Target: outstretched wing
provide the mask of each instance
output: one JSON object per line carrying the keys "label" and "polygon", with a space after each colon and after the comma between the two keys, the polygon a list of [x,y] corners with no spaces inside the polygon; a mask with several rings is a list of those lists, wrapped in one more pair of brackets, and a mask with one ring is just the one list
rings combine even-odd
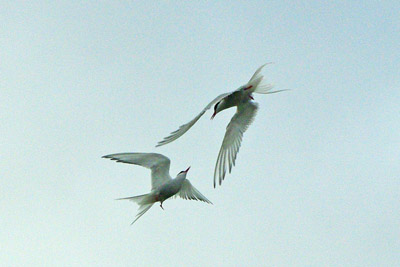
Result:
{"label": "outstretched wing", "polygon": [[227,127],[225,135],[218,156],[216,163],[214,174],[214,188],[216,184],[217,177],[220,185],[224,179],[226,172],[228,166],[230,174],[232,168],[235,164],[236,157],[240,147],[243,135],[243,134],[247,129],[254,119],[258,108],[257,104],[251,101],[249,101],[244,104],[239,105],[237,111],[231,120]]}
{"label": "outstretched wing", "polygon": [[156,153],[118,153],[116,154],[111,154],[102,157],[104,158],[108,158],[115,161],[124,163],[133,164],[145,167],[151,170],[152,186],[152,190],[163,184],[167,181],[171,179],[169,174],[170,164],[170,159],[163,155]]}
{"label": "outstretched wing", "polygon": [[185,179],[179,192],[178,193],[179,196],[184,199],[191,200],[198,200],[211,204],[213,203],[209,200],[203,195],[193,186],[191,184],[189,180]]}
{"label": "outstretched wing", "polygon": [[155,146],[158,147],[169,143],[172,142],[177,139],[189,130],[200,118],[207,110],[211,108],[212,104],[213,105],[225,97],[231,94],[232,93],[226,93],[222,94],[217,97],[206,106],[196,117],[189,122],[183,125],[182,125],[176,130],[166,137]]}

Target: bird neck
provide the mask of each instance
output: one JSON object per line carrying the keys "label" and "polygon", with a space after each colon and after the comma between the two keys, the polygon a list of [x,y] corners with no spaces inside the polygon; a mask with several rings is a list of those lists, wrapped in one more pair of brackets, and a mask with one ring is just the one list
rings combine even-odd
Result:
{"label": "bird neck", "polygon": [[182,175],[181,176],[177,176],[175,179],[175,181],[179,184],[183,183],[183,182],[186,178],[186,176]]}
{"label": "bird neck", "polygon": [[239,105],[248,93],[246,91],[240,90],[235,92],[223,99],[218,107],[220,111]]}
{"label": "bird neck", "polygon": [[227,98],[223,100],[219,103],[219,104],[217,108],[217,113],[218,113],[233,106],[234,106],[233,99]]}

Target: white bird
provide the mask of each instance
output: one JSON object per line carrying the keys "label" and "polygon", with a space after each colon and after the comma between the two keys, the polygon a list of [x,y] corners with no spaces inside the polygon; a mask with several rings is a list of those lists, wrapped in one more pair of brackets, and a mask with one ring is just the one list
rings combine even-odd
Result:
{"label": "white bird", "polygon": [[212,120],[220,111],[236,106],[237,108],[236,112],[232,118],[226,129],[226,132],[217,159],[214,172],[214,189],[218,177],[220,186],[225,177],[226,171],[229,166],[229,174],[232,168],[235,164],[236,157],[239,150],[244,132],[245,132],[254,119],[259,105],[253,101],[254,99],[251,93],[268,94],[280,92],[285,90],[270,91],[274,85],[262,83],[263,77],[260,73],[263,67],[270,63],[266,63],[258,68],[251,78],[248,83],[240,87],[236,90],[232,92],[221,94],[212,101],[193,119],[189,122],[181,126],[175,131],[158,143],[156,147],[167,144],[177,139],[189,130],[212,105],[214,105],[214,112],[211,118]]}
{"label": "white bird", "polygon": [[179,172],[176,178],[172,179],[169,173],[170,165],[170,159],[163,155],[155,153],[117,153],[119,154],[114,154],[103,156],[103,158],[108,158],[115,161],[125,163],[139,165],[147,168],[151,170],[151,180],[152,188],[150,193],[142,195],[124,198],[120,198],[119,200],[125,199],[133,201],[139,204],[139,211],[135,219],[131,224],[135,223],[139,218],[151,208],[154,203],[160,202],[160,207],[164,209],[162,205],[165,200],[173,196],[179,195],[182,199],[199,200],[211,204],[213,204],[193,186],[191,185],[190,181],[186,179],[187,172],[189,171],[190,167],[183,171]]}

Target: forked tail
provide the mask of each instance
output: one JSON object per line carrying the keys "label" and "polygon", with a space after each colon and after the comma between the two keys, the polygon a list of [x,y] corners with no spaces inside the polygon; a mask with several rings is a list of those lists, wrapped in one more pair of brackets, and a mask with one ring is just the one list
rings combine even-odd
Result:
{"label": "forked tail", "polygon": [[116,200],[129,200],[135,202],[139,205],[139,209],[135,219],[131,224],[132,225],[153,206],[153,204],[157,201],[155,196],[151,193],[147,194],[124,198],[120,198]]}
{"label": "forked tail", "polygon": [[285,91],[287,91],[287,89],[272,91],[271,91],[274,86],[273,84],[267,83],[264,82],[264,76],[260,73],[263,67],[268,64],[272,64],[270,63],[266,63],[258,68],[249,81],[246,86],[247,87],[251,86],[251,92],[262,94],[270,94]]}

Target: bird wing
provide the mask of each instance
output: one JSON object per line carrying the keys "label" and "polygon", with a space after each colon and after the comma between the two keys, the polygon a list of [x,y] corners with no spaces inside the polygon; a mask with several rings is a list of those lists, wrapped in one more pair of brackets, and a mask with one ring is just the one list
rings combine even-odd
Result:
{"label": "bird wing", "polygon": [[152,189],[154,189],[165,183],[167,181],[171,179],[169,172],[170,166],[170,159],[163,155],[156,153],[119,153],[103,156],[103,158],[108,158],[115,161],[125,163],[138,165],[146,168],[151,169]]}
{"label": "bird wing", "polygon": [[222,94],[217,97],[206,106],[196,117],[187,123],[182,125],[176,130],[170,133],[170,135],[166,137],[155,146],[158,147],[169,143],[172,142],[177,139],[189,130],[200,118],[207,110],[211,108],[211,106],[225,97],[231,94],[231,91],[230,93],[226,93]]}
{"label": "bird wing", "polygon": [[211,204],[213,203],[209,200],[203,195],[193,186],[192,185],[189,180],[185,179],[179,192],[178,193],[179,196],[184,199],[191,200],[198,200]]}
{"label": "bird wing", "polygon": [[214,188],[216,185],[216,180],[218,176],[220,186],[224,179],[226,172],[227,167],[229,166],[229,174],[232,168],[235,164],[236,157],[240,147],[243,135],[243,134],[247,129],[254,119],[258,108],[258,105],[254,102],[248,101],[244,103],[239,105],[237,111],[231,120],[227,127],[225,135],[218,156],[216,163],[214,174]]}

